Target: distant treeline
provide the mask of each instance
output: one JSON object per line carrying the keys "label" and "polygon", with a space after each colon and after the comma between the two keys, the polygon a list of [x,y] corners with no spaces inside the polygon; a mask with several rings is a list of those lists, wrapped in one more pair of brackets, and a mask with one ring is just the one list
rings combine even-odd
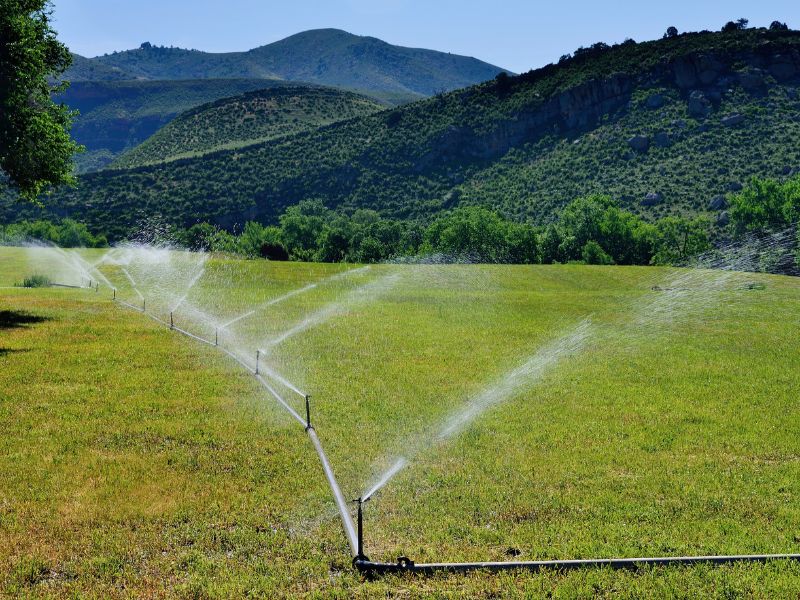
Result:
{"label": "distant treeline", "polygon": [[[623,209],[609,196],[594,195],[574,200],[563,209],[555,222],[542,227],[516,222],[481,206],[463,206],[442,214],[428,223],[382,218],[376,211],[362,209],[346,214],[326,208],[321,200],[306,200],[287,209],[274,227],[249,221],[237,235],[207,223],[199,223],[187,229],[170,231],[163,240],[188,249],[230,253],[246,257],[280,260],[369,263],[386,261],[415,260],[521,264],[578,262],[588,264],[653,265],[680,265],[712,249],[711,222],[704,218],[666,217],[651,223]],[[800,175],[785,181],[753,178],[739,193],[728,195],[730,222],[723,234],[729,240],[787,231],[799,241],[789,261],[800,265],[800,242],[796,225],[800,218]],[[69,218],[57,223],[39,221],[0,226],[0,243],[12,244],[37,239],[68,247],[99,247],[107,245],[105,237],[92,235],[84,225]]]}
{"label": "distant treeline", "polygon": [[556,222],[544,227],[515,222],[483,207],[473,206],[461,207],[439,216],[427,225],[381,218],[375,211],[357,210],[348,215],[329,210],[319,200],[308,200],[291,207],[280,217],[278,226],[265,226],[249,221],[240,234],[234,235],[206,223],[198,224],[174,236],[181,245],[197,250],[203,249],[278,260],[369,263],[413,258],[490,263],[514,263],[519,264],[569,262],[633,265],[682,263],[692,255],[710,249],[709,223],[703,219],[665,218],[651,224],[622,209],[609,197],[596,195],[575,200],[564,209]]}
{"label": "distant treeline", "polygon": [[[280,217],[278,226],[265,226],[252,222],[247,223],[240,234],[234,235],[206,223],[198,224],[177,234],[176,239],[185,247],[279,260],[365,263],[429,257],[446,260],[491,263],[550,263],[581,262],[588,264],[651,265],[684,264],[693,257],[711,250],[711,222],[704,218],[666,217],[651,223],[621,208],[609,196],[593,195],[574,200],[561,211],[557,220],[546,226],[535,226],[506,219],[497,213],[479,206],[465,206],[440,215],[427,224],[381,218],[374,210],[359,210],[347,215],[327,209],[320,200],[308,200],[291,207]],[[794,261],[800,264],[800,242],[796,225],[800,218],[800,176],[784,181],[754,178],[739,193],[728,195],[730,223],[723,234],[734,241],[745,236],[764,235],[789,229],[798,241]]]}
{"label": "distant treeline", "polygon": [[44,220],[32,221],[24,221],[4,226],[0,224],[0,245],[19,245],[31,242],[48,242],[64,248],[87,247],[105,247],[109,245],[104,235],[94,236],[84,224],[71,219],[64,219],[57,223]]}

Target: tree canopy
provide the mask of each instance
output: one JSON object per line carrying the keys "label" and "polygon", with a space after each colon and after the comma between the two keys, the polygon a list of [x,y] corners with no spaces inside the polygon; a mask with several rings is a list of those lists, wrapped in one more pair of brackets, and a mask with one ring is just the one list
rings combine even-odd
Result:
{"label": "tree canopy", "polygon": [[81,148],[71,138],[69,132],[73,115],[67,107],[53,102],[51,93],[64,89],[64,84],[53,83],[52,77],[62,73],[71,63],[71,53],[57,38],[51,26],[51,9],[49,0],[0,0],[0,167],[11,185],[18,189],[22,197],[32,200],[47,186],[73,182],[72,171],[72,155]]}

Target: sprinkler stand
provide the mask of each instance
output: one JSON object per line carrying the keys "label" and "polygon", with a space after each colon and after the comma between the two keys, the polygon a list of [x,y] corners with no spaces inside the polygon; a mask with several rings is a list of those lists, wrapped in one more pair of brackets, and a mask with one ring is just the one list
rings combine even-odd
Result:
{"label": "sprinkler stand", "polygon": [[358,563],[368,563],[369,560],[364,553],[363,546],[363,504],[366,502],[360,497],[352,502],[357,503],[357,553],[353,560],[354,565],[358,566]]}
{"label": "sprinkler stand", "polygon": [[116,288],[113,288],[113,298],[111,299],[116,300]]}
{"label": "sprinkler stand", "polygon": [[146,312],[146,301],[143,297],[142,304],[142,311],[143,313]]}
{"label": "sprinkler stand", "polygon": [[257,350],[256,353],[256,361],[255,374],[258,375],[259,373],[259,366],[260,350]]}
{"label": "sprinkler stand", "polygon": [[218,329],[215,329],[215,341],[214,345],[217,346],[218,346]]}
{"label": "sprinkler stand", "polygon": [[170,311],[170,329],[174,329],[174,326],[173,313],[174,312]]}
{"label": "sprinkler stand", "polygon": [[312,428],[310,416],[310,395],[305,395],[306,418],[306,430]]}

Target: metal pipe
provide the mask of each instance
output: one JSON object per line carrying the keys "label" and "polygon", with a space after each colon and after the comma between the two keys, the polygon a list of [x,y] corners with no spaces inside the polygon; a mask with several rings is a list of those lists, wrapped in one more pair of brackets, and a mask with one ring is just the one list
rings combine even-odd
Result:
{"label": "metal pipe", "polygon": [[174,329],[175,328],[174,325],[173,313],[171,310],[170,315],[170,329]]}
{"label": "metal pipe", "polygon": [[305,397],[306,417],[306,429],[310,429],[312,427],[311,423],[310,414],[310,395],[306,395]]}
{"label": "metal pipe", "polygon": [[142,302],[142,312],[146,312],[146,301],[143,297]]}
{"label": "metal pipe", "polygon": [[354,564],[369,562],[368,557],[364,554],[363,535],[363,505],[366,501],[361,497],[353,501],[357,504],[357,553],[353,560]]}
{"label": "metal pipe", "polygon": [[258,375],[259,375],[259,366],[260,350],[257,350],[256,353],[256,357],[255,374]]}
{"label": "metal pipe", "polygon": [[358,557],[358,538],[347,503],[342,493],[326,455],[325,454],[315,430],[311,427],[306,430],[318,454],[323,467],[324,472],[334,496],[335,501],[339,510],[344,530],[351,548],[351,553],[354,558]]}
{"label": "metal pipe", "polygon": [[215,340],[214,345],[217,346],[218,346],[218,334],[219,330],[217,329],[215,329]]}
{"label": "metal pipe", "polygon": [[701,556],[622,558],[495,562],[449,563],[424,563],[418,564],[406,557],[399,557],[397,563],[382,563],[356,559],[353,564],[363,574],[378,575],[405,572],[429,575],[441,572],[461,573],[479,570],[495,572],[509,570],[519,570],[538,571],[547,569],[560,570],[606,567],[614,569],[637,569],[647,565],[658,566],[707,564],[717,565],[744,562],[762,563],[777,560],[793,560],[800,561],[800,554],[763,554],[759,555],[723,555]]}

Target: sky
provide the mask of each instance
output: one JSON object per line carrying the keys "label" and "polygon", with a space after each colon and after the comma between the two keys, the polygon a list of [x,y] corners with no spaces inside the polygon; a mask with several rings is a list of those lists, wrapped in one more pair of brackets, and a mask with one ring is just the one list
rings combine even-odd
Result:
{"label": "sky", "polygon": [[215,52],[242,51],[267,44],[304,30],[332,27],[360,35],[370,35],[398,45],[425,48],[472,56],[515,72],[523,72],[556,61],[563,54],[598,41],[616,43],[630,37],[638,41],[657,38],[671,25],[682,31],[717,30],[727,21],[747,17],[753,26],[765,26],[777,19],[800,29],[800,0],[726,0],[607,1],[575,0],[569,2],[525,0],[285,0],[54,0],[54,27],[73,52],[90,57],[117,50],[136,48],[143,42]]}

